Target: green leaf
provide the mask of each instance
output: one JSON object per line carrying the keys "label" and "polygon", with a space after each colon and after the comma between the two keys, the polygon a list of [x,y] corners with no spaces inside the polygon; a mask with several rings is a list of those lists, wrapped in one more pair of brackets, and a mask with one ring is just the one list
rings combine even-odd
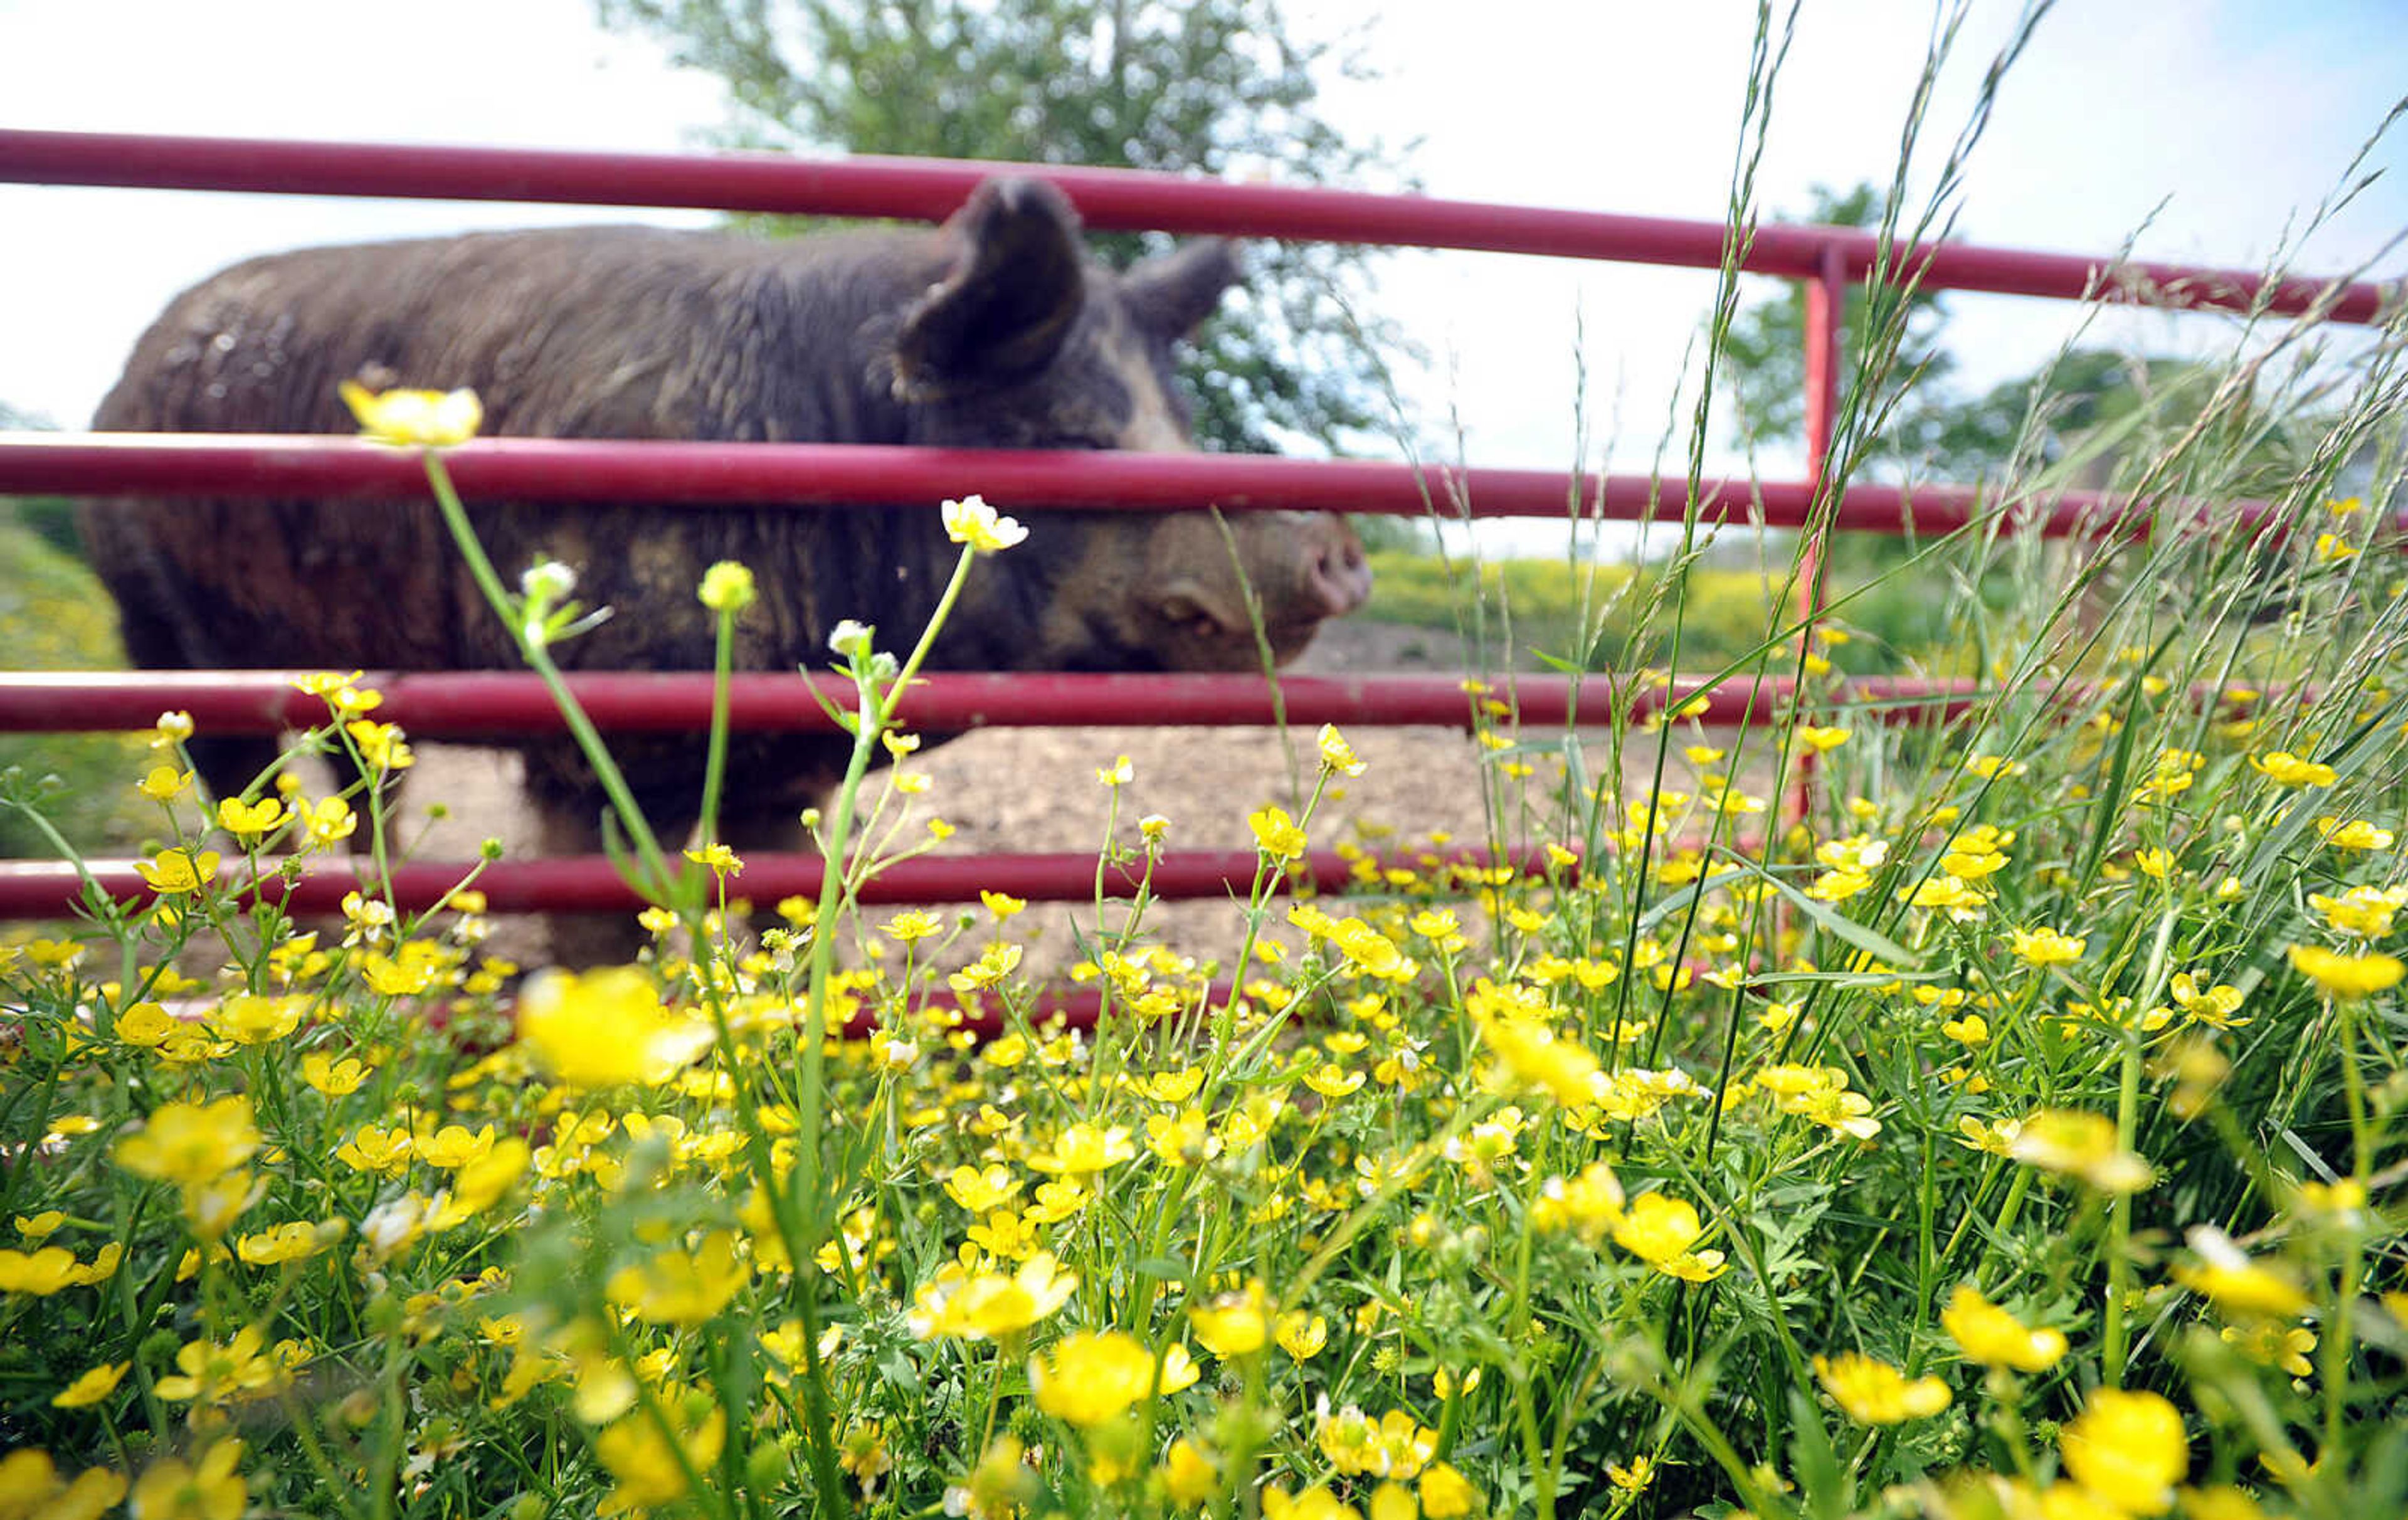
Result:
{"label": "green leaf", "polygon": [[1789,1392],[1792,1441],[1792,1474],[1803,1495],[1807,1513],[1823,1520],[1841,1520],[1854,1511],[1854,1486],[1842,1470],[1817,1403],[1802,1392],[1793,1387]]}
{"label": "green leaf", "polygon": [[1834,911],[1830,906],[1810,897],[1787,882],[1764,869],[1758,863],[1734,852],[1727,852],[1743,872],[1753,875],[1772,886],[1790,903],[1827,932],[1888,966],[1920,972],[1923,956],[1877,931]]}

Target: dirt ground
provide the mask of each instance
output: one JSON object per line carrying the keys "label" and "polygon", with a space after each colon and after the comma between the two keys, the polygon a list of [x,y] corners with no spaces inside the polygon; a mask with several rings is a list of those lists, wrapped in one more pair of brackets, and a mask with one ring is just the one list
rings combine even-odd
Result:
{"label": "dirt ground", "polygon": [[[925,753],[913,761],[934,782],[918,806],[956,826],[941,853],[1095,852],[1101,842],[1110,800],[1095,770],[1125,753],[1135,772],[1121,799],[1119,835],[1133,845],[1139,818],[1156,812],[1170,820],[1173,849],[1251,848],[1245,815],[1270,802],[1297,809],[1280,735],[1272,729],[1140,727],[1121,729],[986,728]],[[1486,836],[1479,752],[1466,731],[1435,727],[1364,728],[1347,734],[1369,768],[1326,798],[1312,830],[1313,845],[1422,843],[1437,833],[1475,844]],[[533,820],[517,796],[518,758],[508,752],[424,743],[409,796],[412,810],[439,798],[451,814],[434,825],[422,858],[466,859],[486,836],[499,836],[512,860],[535,855]],[[1452,635],[1348,619],[1328,625],[1294,670],[1307,674],[1460,672],[1464,652]],[[1147,915],[1162,944],[1200,958],[1227,958],[1240,944],[1241,913],[1227,900],[1160,904]],[[1095,908],[1083,905],[1036,905],[1013,924],[1028,945],[1030,971],[1047,975],[1075,959],[1071,922],[1094,927]],[[506,923],[494,942],[496,951],[533,965],[543,958],[541,936],[532,922]],[[1314,774],[1313,731],[1304,728],[1287,737],[1296,774],[1309,790]]]}

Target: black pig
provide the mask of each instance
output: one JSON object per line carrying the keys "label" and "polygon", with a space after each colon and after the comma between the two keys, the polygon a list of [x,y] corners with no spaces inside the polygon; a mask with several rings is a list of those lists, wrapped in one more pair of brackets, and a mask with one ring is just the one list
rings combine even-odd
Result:
{"label": "black pig", "polygon": [[[523,232],[300,251],[242,263],[182,294],[146,334],[93,423],[102,431],[351,432],[338,383],[364,373],[481,395],[489,435],[1165,451],[1193,447],[1170,352],[1236,277],[1227,247],[1208,239],[1117,273],[1088,260],[1062,194],[1039,180],[991,179],[939,230],[839,234],[783,241],[638,228]],[[428,503],[94,500],[81,513],[92,560],[120,605],[129,653],[143,667],[499,668],[518,662]],[[731,558],[755,570],[762,597],[738,626],[738,667],[775,670],[825,663],[827,633],[847,617],[878,625],[886,644],[908,643],[930,613],[955,557],[934,509],[469,504],[480,535],[506,574],[545,556],[577,568],[580,598],[616,615],[557,651],[563,665],[586,668],[707,669],[713,626],[695,590],[706,566]],[[1033,529],[1026,543],[977,567],[931,663],[937,667],[1038,670],[1247,670],[1256,648],[1226,544],[1208,516],[1052,511],[1007,502]],[[1359,543],[1335,517],[1256,513],[1233,518],[1239,554],[1280,659],[1298,653],[1322,620],[1359,606],[1369,581]],[[738,848],[792,848],[797,814],[840,774],[843,739],[820,736],[737,736],[722,835]],[[547,851],[583,853],[598,845],[599,789],[564,739],[523,743]],[[652,738],[614,745],[647,814],[671,837],[691,826],[698,803],[702,743]],[[213,789],[231,796],[272,757],[271,740],[203,736],[193,749]],[[577,960],[624,947],[624,937],[569,953]]]}

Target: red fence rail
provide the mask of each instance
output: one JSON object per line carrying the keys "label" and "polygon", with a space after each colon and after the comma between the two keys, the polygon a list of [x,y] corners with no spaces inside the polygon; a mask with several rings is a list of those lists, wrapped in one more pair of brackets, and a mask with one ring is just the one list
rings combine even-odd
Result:
{"label": "red fence rail", "polygon": [[[919,503],[976,491],[999,505],[1154,512],[1212,506],[1234,511],[1293,509],[1393,515],[1584,518],[1634,523],[1680,520],[1691,502],[1686,481],[1651,477],[1231,455],[1027,452],[834,444],[733,444],[481,438],[446,452],[446,466],[466,497],[530,502],[628,499],[668,505],[856,506]],[[67,495],[191,493],[239,497],[381,500],[423,498],[426,476],[414,453],[333,436],[0,434],[0,492]],[[2197,515],[2183,504],[2068,490],[2002,498],[1960,485],[1852,483],[1827,510],[1837,531],[1940,536],[1998,512],[2043,536],[2148,535],[2160,522]],[[1815,489],[1810,481],[1702,481],[1698,509],[1702,523],[1748,523],[1794,530],[1815,520]],[[2271,520],[2265,502],[2221,503],[2217,512],[2253,528]]]}
{"label": "red fence rail", "polygon": [[[402,911],[433,910],[469,879],[495,913],[547,911],[635,912],[646,904],[602,856],[494,863],[482,868],[447,863],[405,864],[392,869],[390,902]],[[859,901],[871,906],[979,900],[981,888],[1034,901],[1091,901],[1096,889],[1097,861],[1094,853],[1055,853],[916,858],[888,867],[863,888]],[[62,917],[83,899],[87,882],[113,901],[145,897],[150,890],[130,862],[98,862],[82,872],[67,863],[0,863],[0,917]],[[1164,900],[1245,899],[1260,858],[1254,851],[1184,851],[1163,856],[1144,881],[1151,896]],[[298,914],[337,915],[345,894],[365,889],[369,880],[348,862],[330,859],[288,883],[273,870],[238,884],[239,896],[265,896]],[[751,856],[728,890],[765,907],[792,895],[818,900],[823,863],[809,854]],[[1300,859],[1286,880],[1330,895],[1346,889],[1353,862],[1333,851],[1314,851]],[[1104,895],[1126,898],[1137,890],[1140,871],[1124,866],[1105,868]],[[1544,871],[1543,851],[1511,853],[1500,862],[1526,874]],[[1490,864],[1484,853],[1454,850],[1436,857],[1441,866]]]}
{"label": "red fence rail", "polygon": [[[941,673],[922,677],[901,704],[902,721],[924,732],[953,733],[980,727],[1095,726],[1126,722],[1135,710],[1150,723],[1176,726],[1268,726],[1282,720],[1297,726],[1471,725],[1478,694],[1447,677],[1283,677],[1277,693],[1257,677]],[[270,734],[325,722],[324,700],[295,689],[287,671],[0,673],[0,733],[149,728],[163,710],[185,710],[204,733]],[[1621,710],[1639,719],[1705,697],[1699,717],[1710,728],[1771,722],[1788,706],[1795,685],[1786,677],[1731,681],[1711,685],[1599,675],[1584,680],[1522,674],[1498,684],[1519,723],[1554,728]],[[369,679],[384,699],[374,715],[423,738],[489,739],[563,729],[562,714],[538,677],[519,673],[385,674]],[[617,733],[693,731],[709,726],[710,678],[666,673],[570,674],[566,683],[599,730]],[[850,699],[850,687],[780,674],[737,674],[730,680],[730,726],[751,732],[838,732],[838,725],[810,695],[812,685],[834,698]],[[1871,678],[1818,692],[1817,706],[1883,713],[1900,723],[1951,717],[1982,695],[1973,682]]]}
{"label": "red fence rail", "polygon": [[[1000,171],[1034,175],[1061,186],[1090,227],[1466,250],[1709,268],[1722,264],[1727,233],[1723,223],[1313,188],[1211,181],[1135,170],[874,157],[820,160],[765,153],[658,154],[74,133],[0,130],[0,181],[62,185],[581,204],[930,220],[950,215],[978,181]],[[2373,323],[2400,293],[2372,282],[2342,284],[2248,271],[1942,243],[1892,251],[1888,267],[1915,269],[1924,287],[2037,296],[2295,313],[2327,306],[2330,321]],[[1753,273],[1816,280],[1833,254],[1842,281],[1864,281],[1883,261],[1879,239],[1859,230],[1770,224],[1756,228],[1740,266]]]}
{"label": "red fence rail", "polygon": [[[0,182],[664,207],[939,220],[995,172],[1031,173],[1064,188],[1088,225],[1494,251],[1714,269],[1727,255],[1723,224],[1308,188],[1220,183],[1131,171],[940,161],[574,152],[0,130]],[[1148,510],[1203,506],[1511,516],[1679,519],[1690,505],[1684,485],[1641,477],[1197,456],[1045,454],[814,445],[636,444],[490,438],[449,456],[463,492],[486,498],[824,505],[920,502],[977,489],[997,502]],[[1745,271],[1808,280],[1816,330],[1807,379],[1811,479],[1801,482],[1713,481],[1697,506],[1706,520],[1937,535],[1999,510],[2023,531],[2143,534],[2188,509],[2077,494],[1989,504],[1964,487],[1855,485],[1816,512],[1837,390],[1837,318],[1848,283],[1903,275],[1927,288],[2380,322],[2401,308],[2401,287],[1953,244],[1885,251],[1871,235],[1844,229],[1766,225],[1753,230],[1739,263]],[[425,489],[414,457],[336,438],[0,435],[0,492],[405,497]],[[1280,710],[1264,682],[1246,678],[933,677],[908,711],[914,724],[939,731],[995,723],[1269,723]],[[270,672],[122,677],[0,676],[0,730],[146,727],[163,707],[183,708],[217,732],[258,732],[318,719],[322,709]],[[470,675],[389,677],[380,715],[426,737],[490,737],[557,725],[530,677]],[[907,862],[879,882],[878,900],[965,900],[982,885],[1034,898],[1084,898],[1095,883],[1092,857],[990,856]],[[1281,684],[1290,722],[1459,724],[1469,714],[1459,682],[1406,677],[1340,681],[1295,677]],[[607,729],[694,728],[708,720],[707,687],[695,676],[583,676],[572,681]],[[495,865],[478,880],[495,909],[633,906],[622,883],[598,861]],[[1512,684],[1521,721],[1555,724],[1610,702],[1661,706],[1662,686],[1520,679]],[[825,720],[790,677],[738,677],[733,716],[741,727],[824,726]],[[1891,719],[1959,711],[1976,694],[1961,684],[1867,681],[1848,687],[1842,699]],[[64,911],[86,885],[69,867],[0,866],[0,917]],[[1153,887],[1161,896],[1220,896],[1251,876],[1253,855],[1184,853],[1163,862]],[[1785,681],[1731,682],[1708,692],[1707,722],[1727,724],[1790,695]],[[741,884],[757,900],[818,888],[817,860],[757,859]],[[341,868],[319,866],[292,889],[295,908],[322,911],[357,884]],[[404,905],[436,901],[468,868],[409,867]],[[129,865],[112,863],[88,879],[113,896],[144,891]],[[1347,875],[1335,856],[1313,859],[1305,877],[1334,890]]]}

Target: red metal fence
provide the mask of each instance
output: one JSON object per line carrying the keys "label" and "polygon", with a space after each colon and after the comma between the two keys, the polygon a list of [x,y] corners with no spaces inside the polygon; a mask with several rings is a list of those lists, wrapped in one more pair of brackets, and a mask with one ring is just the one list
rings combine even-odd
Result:
{"label": "red metal fence", "polygon": [[[995,172],[1041,176],[1067,191],[1088,226],[1498,251],[1714,269],[1727,256],[1723,224],[1314,189],[1223,183],[1132,171],[939,161],[603,153],[0,131],[0,182],[213,191],[570,203],[939,220]],[[923,503],[974,488],[995,500],[1128,510],[1301,509],[1418,515],[1434,503],[1472,516],[1678,520],[1691,505],[1684,483],[1640,477],[1235,457],[941,450],[832,445],[616,443],[494,438],[474,441],[446,455],[463,493],[490,499],[791,504]],[[1890,251],[1856,230],[1769,225],[1748,239],[1740,267],[1807,281],[1809,480],[1708,481],[1697,505],[1701,519],[1846,531],[1945,533],[1990,511],[2038,533],[2144,532],[2162,509],[2068,493],[2028,501],[1984,501],[1963,487],[1856,485],[1818,503],[1837,393],[1844,291],[1882,269],[1927,288],[2378,322],[2400,304],[2396,288],[1950,244]],[[338,437],[0,435],[0,493],[418,497],[426,488],[415,457]],[[936,730],[992,724],[1268,724],[1280,710],[1264,681],[1231,677],[996,676],[936,676],[906,710],[912,723]],[[186,708],[208,732],[264,732],[321,718],[323,707],[266,672],[106,677],[0,673],[0,732],[147,727],[162,708]],[[483,738],[557,726],[558,717],[532,676],[487,674],[387,676],[380,713],[420,738]],[[879,900],[966,901],[982,885],[1038,899],[1086,899],[1096,887],[1094,858],[971,856],[910,862],[880,880]],[[1469,699],[1455,681],[1399,677],[1281,681],[1287,721],[1363,725],[1469,722]],[[708,676],[573,677],[571,683],[605,730],[701,728],[709,718]],[[506,865],[480,879],[496,911],[633,903],[606,863],[584,859]],[[1552,724],[1610,707],[1670,701],[1663,687],[1517,677],[1511,696],[1523,722]],[[737,677],[732,720],[747,729],[826,726],[827,719],[793,677]],[[1252,878],[1252,853],[1184,852],[1167,857],[1150,883],[1156,896],[1221,896]],[[1898,681],[1852,682],[1840,700],[1870,715],[1907,721],[1955,710],[1975,695],[1962,686]],[[0,864],[0,917],[55,915],[78,899],[84,882],[63,865]],[[1762,680],[1706,692],[1710,724],[1767,718],[1789,695],[1786,683]],[[819,862],[797,857],[749,862],[743,886],[759,900],[817,889]],[[466,868],[428,864],[396,883],[406,905],[431,901]],[[339,867],[317,867],[295,906],[330,905],[355,883]],[[93,879],[114,896],[145,891],[127,863],[101,863]],[[1319,854],[1307,873],[1326,888],[1344,884],[1345,863]]]}

